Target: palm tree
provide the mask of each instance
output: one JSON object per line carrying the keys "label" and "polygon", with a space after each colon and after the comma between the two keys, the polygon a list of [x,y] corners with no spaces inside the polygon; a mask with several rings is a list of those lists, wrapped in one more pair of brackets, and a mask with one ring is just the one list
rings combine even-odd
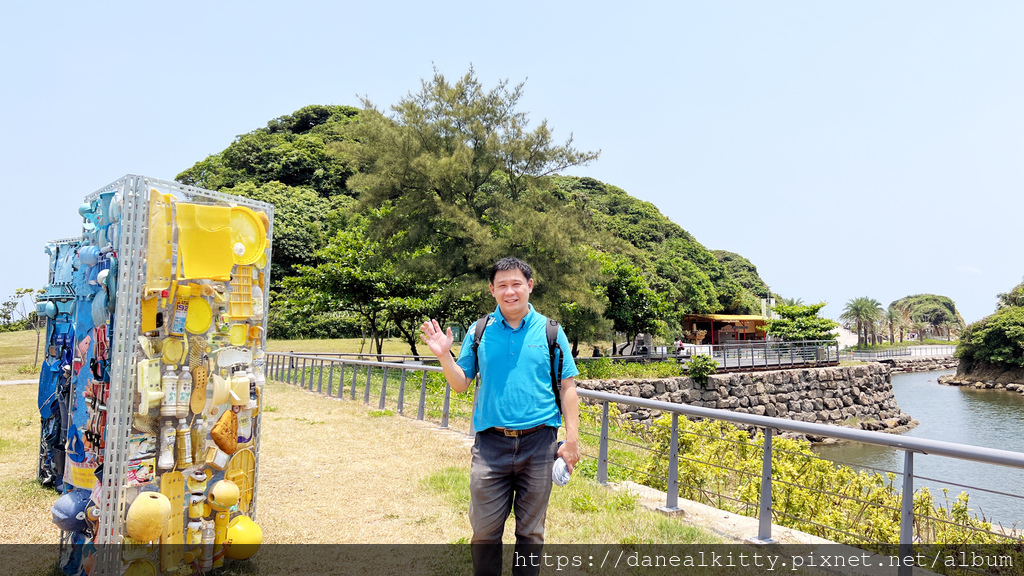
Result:
{"label": "palm tree", "polygon": [[840,315],[840,319],[849,322],[851,321],[856,323],[858,336],[858,347],[866,345],[868,330],[873,334],[875,329],[875,322],[881,318],[884,313],[880,302],[872,298],[866,297],[860,297],[849,300],[844,307],[843,313]]}
{"label": "palm tree", "polygon": [[900,330],[902,342],[903,315],[902,311],[895,307],[890,306],[884,313],[883,322],[888,328],[890,345],[895,343],[895,334],[896,330]]}

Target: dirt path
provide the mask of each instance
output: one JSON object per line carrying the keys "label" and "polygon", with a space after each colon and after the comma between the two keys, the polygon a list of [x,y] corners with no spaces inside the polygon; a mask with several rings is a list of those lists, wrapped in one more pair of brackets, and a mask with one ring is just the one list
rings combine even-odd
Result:
{"label": "dirt path", "polygon": [[[449,543],[470,534],[468,519],[439,498],[431,496],[421,483],[425,477],[448,466],[468,466],[469,452],[463,437],[431,429],[437,424],[420,424],[400,416],[374,416],[359,403],[328,398],[270,381],[265,390],[266,405],[261,440],[257,519],[268,543]],[[49,509],[57,495],[34,484],[39,423],[35,403],[36,387],[28,385],[0,387],[0,405],[6,406],[0,437],[0,544],[58,542],[59,532],[51,522]]]}

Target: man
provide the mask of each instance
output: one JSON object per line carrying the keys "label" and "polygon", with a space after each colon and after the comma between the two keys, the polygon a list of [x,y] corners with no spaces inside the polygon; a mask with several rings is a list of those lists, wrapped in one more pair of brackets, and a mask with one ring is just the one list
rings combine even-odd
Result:
{"label": "man", "polygon": [[[421,337],[440,361],[447,382],[455,392],[465,391],[472,383],[478,365],[481,379],[474,420],[477,432],[472,453],[469,518],[473,529],[472,550],[475,575],[501,574],[501,541],[505,523],[510,511],[514,509],[516,521],[516,549],[518,560],[541,551],[546,511],[552,486],[552,467],[556,456],[564,459],[570,472],[580,459],[578,439],[578,400],[574,378],[579,373],[571,355],[564,356],[561,377],[561,406],[566,430],[565,443],[557,445],[557,428],[562,424],[551,383],[551,370],[546,333],[546,318],[534,310],[528,299],[534,287],[531,267],[517,258],[504,258],[491,267],[489,289],[498,306],[489,318],[475,353],[469,335],[463,343],[457,363],[451,355],[452,330],[442,331],[436,320],[424,322]],[[522,565],[530,562],[513,562],[513,574],[537,574],[540,567]],[[559,326],[557,340],[560,350],[570,350],[566,335]]]}

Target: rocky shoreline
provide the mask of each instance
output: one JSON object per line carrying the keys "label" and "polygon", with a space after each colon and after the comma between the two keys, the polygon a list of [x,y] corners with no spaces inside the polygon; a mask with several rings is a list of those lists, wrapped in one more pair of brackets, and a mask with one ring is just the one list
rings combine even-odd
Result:
{"label": "rocky shoreline", "polygon": [[879,362],[890,366],[892,373],[909,373],[939,371],[959,368],[959,360],[954,356],[931,356],[929,357],[913,357],[882,359]]}
{"label": "rocky shoreline", "polygon": [[1024,369],[1014,368],[1008,369],[1004,367],[985,364],[980,364],[967,369],[961,366],[957,368],[957,373],[953,375],[944,375],[937,378],[940,384],[952,386],[967,386],[977,389],[998,390],[1024,394]]}

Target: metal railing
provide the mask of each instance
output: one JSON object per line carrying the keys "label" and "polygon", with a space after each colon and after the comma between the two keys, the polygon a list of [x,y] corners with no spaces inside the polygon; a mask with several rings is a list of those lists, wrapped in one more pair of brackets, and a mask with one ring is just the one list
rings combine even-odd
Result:
{"label": "metal railing", "polygon": [[849,352],[841,354],[841,359],[845,360],[868,361],[873,361],[892,358],[909,357],[950,356],[954,355],[956,350],[956,345],[926,345],[922,346],[910,346],[891,348],[883,350],[865,351],[852,350]]}
{"label": "metal railing", "polygon": [[[675,352],[662,353],[659,351],[644,355],[612,356],[603,357],[616,361],[635,362],[652,361],[668,361],[689,362],[694,356],[702,354],[710,356],[719,364],[718,372],[766,370],[800,367],[837,365],[840,359],[838,344],[834,341],[750,341],[711,345],[687,345]],[[585,357],[581,356],[576,359],[577,363],[598,360],[602,357]]]}
{"label": "metal railing", "polygon": [[[679,416],[729,423],[761,432],[761,469],[757,504],[758,534],[750,538],[751,542],[772,543],[773,513],[779,513],[771,504],[776,484],[792,485],[793,480],[779,477],[773,467],[773,439],[777,431],[884,446],[904,452],[903,471],[898,473],[900,493],[899,524],[899,555],[913,555],[916,514],[913,509],[915,487],[914,454],[938,455],[960,460],[1024,469],[1024,453],[778,418],[619,395],[578,388],[582,414],[590,407],[599,411],[600,424],[595,431],[585,432],[581,424],[581,445],[596,445],[596,454],[584,452],[584,456],[596,459],[596,480],[601,483],[609,482],[609,466],[619,466],[643,474],[626,463],[615,463],[610,455],[613,440],[610,410],[613,405],[623,407],[622,412],[645,410],[652,418],[660,413],[671,415],[667,456],[666,498],[664,510],[678,510],[681,485],[679,474],[681,460],[688,458],[680,450]],[[378,409],[384,410],[390,398],[399,413],[404,415],[408,381],[418,382],[417,419],[440,419],[440,427],[449,428],[453,416],[468,421],[468,434],[475,434],[472,424],[473,399],[453,398],[448,383],[433,382],[428,387],[429,373],[442,371],[439,367],[415,363],[372,362],[317,354],[269,353],[267,357],[268,377],[331,396],[343,397],[347,385],[348,397],[354,401],[359,394],[368,406],[372,397],[376,398]],[[1024,540],[1017,535],[987,531],[989,535],[1007,538],[1023,546]],[[898,576],[913,575],[913,565],[899,565]],[[652,451],[651,447],[634,441],[629,448],[638,451]],[[844,532],[839,528],[819,525],[837,534],[846,534],[856,541],[857,535]],[[590,435],[594,442],[584,442],[583,435]],[[634,425],[653,427],[657,425],[633,422]],[[408,372],[420,372],[413,379],[408,378]],[[736,500],[720,493],[725,499]]]}

